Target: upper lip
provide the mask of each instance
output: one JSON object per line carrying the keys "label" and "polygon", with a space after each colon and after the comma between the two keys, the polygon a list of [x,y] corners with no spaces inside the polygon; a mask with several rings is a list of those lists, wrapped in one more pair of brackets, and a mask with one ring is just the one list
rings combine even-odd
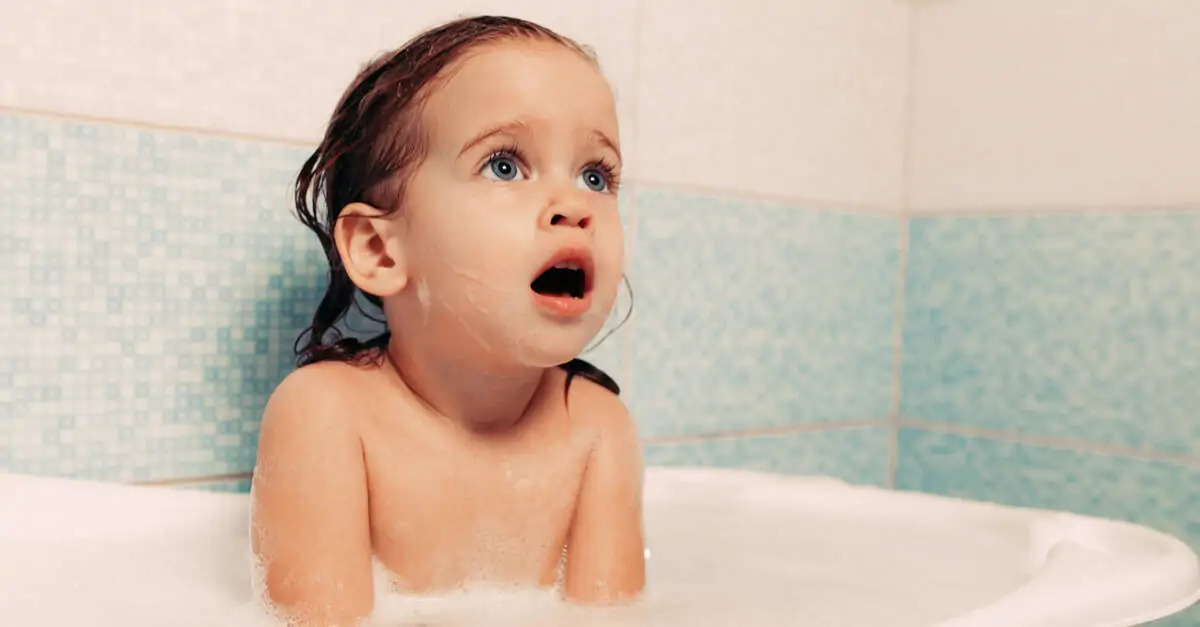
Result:
{"label": "upper lip", "polygon": [[549,269],[561,263],[574,263],[584,272],[584,292],[590,292],[594,281],[594,260],[590,249],[584,247],[573,246],[561,248],[557,251],[539,268],[532,278],[535,280]]}

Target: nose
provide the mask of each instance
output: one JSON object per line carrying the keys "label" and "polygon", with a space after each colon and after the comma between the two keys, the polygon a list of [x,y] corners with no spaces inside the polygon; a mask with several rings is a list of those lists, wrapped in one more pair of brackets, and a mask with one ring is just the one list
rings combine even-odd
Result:
{"label": "nose", "polygon": [[570,228],[578,228],[584,230],[591,230],[593,219],[584,202],[569,196],[556,201],[552,201],[544,211],[540,221],[543,228],[561,227]]}

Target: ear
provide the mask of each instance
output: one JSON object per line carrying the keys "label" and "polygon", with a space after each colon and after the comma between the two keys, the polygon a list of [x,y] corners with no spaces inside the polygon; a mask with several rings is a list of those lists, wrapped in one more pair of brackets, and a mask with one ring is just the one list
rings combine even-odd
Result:
{"label": "ear", "polygon": [[381,297],[391,296],[402,291],[408,282],[407,265],[404,261],[402,243],[403,217],[394,214],[385,216],[382,211],[364,203],[352,203],[344,208],[334,226],[333,235],[343,265],[349,277],[357,287],[370,294]]}

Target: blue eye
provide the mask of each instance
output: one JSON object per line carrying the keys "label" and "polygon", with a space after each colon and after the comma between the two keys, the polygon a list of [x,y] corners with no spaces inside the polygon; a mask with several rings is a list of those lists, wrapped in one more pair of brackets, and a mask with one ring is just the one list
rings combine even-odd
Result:
{"label": "blue eye", "polygon": [[506,153],[500,152],[492,156],[485,165],[483,173],[486,177],[489,173],[497,179],[503,181],[510,181],[518,179],[521,175],[520,169],[515,159]]}
{"label": "blue eye", "polygon": [[594,167],[589,167],[582,172],[581,179],[586,187],[592,191],[601,192],[607,191],[608,187],[608,176],[601,169]]}

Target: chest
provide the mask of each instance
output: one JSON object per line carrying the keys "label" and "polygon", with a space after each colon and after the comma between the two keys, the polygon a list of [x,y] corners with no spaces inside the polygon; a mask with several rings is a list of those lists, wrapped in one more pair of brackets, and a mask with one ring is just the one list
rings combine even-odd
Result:
{"label": "chest", "polygon": [[569,429],[547,429],[504,440],[478,439],[448,429],[401,427],[381,430],[364,442],[372,541],[376,553],[393,571],[420,588],[440,582],[449,585],[473,573],[498,572],[508,579],[545,579],[556,563],[567,535],[593,440],[585,433]]}

